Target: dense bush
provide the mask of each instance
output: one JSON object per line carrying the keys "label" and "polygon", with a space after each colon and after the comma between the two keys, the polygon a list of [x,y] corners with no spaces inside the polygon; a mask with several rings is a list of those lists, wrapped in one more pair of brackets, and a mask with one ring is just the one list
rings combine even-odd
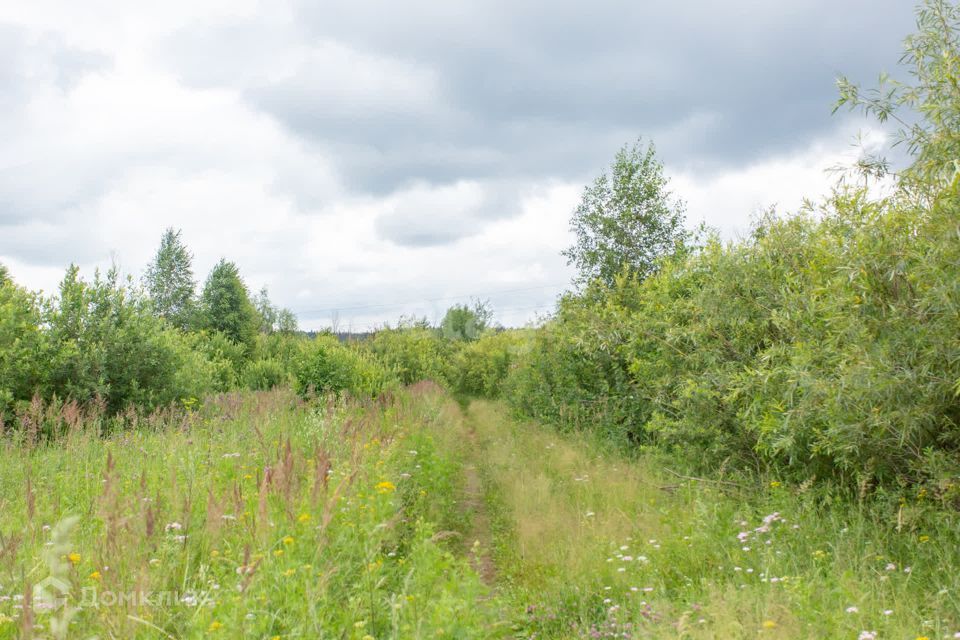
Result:
{"label": "dense bush", "polygon": [[453,385],[458,393],[475,396],[492,397],[500,395],[503,383],[519,352],[524,348],[528,332],[524,330],[513,330],[509,331],[487,331],[476,341],[465,344],[456,355]]}
{"label": "dense bush", "polygon": [[[148,305],[135,289],[120,284],[115,270],[104,276],[98,274],[92,283],[82,281],[75,266],[70,268],[61,284],[58,298],[47,302],[43,318],[45,329],[44,375],[41,386],[48,396],[56,394],[84,402],[100,397],[110,411],[117,411],[129,405],[155,406],[169,403],[183,397],[201,395],[212,386],[212,381],[204,376],[190,340],[151,313]],[[177,374],[189,367],[193,368],[188,377]]]}
{"label": "dense bush", "polygon": [[859,192],[838,195],[819,212],[762,221],[749,240],[725,246],[714,240],[696,256],[665,263],[660,273],[641,282],[624,276],[610,288],[598,285],[583,295],[565,300],[556,320],[543,329],[509,383],[511,397],[521,410],[568,424],[605,429],[614,439],[663,446],[701,465],[763,466],[802,477],[834,477],[858,483],[899,479],[913,480],[956,469],[955,455],[960,446],[960,248],[956,191],[949,192],[928,210],[899,199],[872,201]]}
{"label": "dense bush", "polygon": [[391,372],[373,356],[358,349],[342,344],[334,336],[320,335],[305,348],[296,372],[297,389],[301,394],[318,393],[332,393],[339,394],[347,392],[355,396],[374,396],[380,393],[395,379]]}
{"label": "dense bush", "polygon": [[424,380],[432,380],[440,384],[447,384],[453,374],[452,359],[457,345],[445,339],[436,330],[425,327],[409,327],[403,328],[380,330],[369,340],[362,344],[374,354],[388,367],[393,370],[404,384],[410,384]]}
{"label": "dense bush", "polygon": [[41,356],[44,349],[44,335],[40,330],[41,310],[35,297],[4,277],[0,277],[0,419],[12,409],[15,400],[29,398],[45,377],[45,364]]}

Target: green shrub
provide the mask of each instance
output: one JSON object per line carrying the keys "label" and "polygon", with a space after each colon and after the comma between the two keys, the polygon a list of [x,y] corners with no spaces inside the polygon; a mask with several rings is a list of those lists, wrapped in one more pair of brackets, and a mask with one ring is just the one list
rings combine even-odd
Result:
{"label": "green shrub", "polygon": [[960,362],[960,250],[956,191],[928,209],[901,199],[870,201],[860,192],[839,194],[820,210],[784,219],[767,217],[748,240],[725,246],[714,240],[695,256],[665,263],[658,274],[641,282],[624,276],[611,287],[596,285],[582,295],[563,300],[557,319],[541,330],[510,377],[508,397],[524,412],[566,424],[606,430],[613,439],[656,445],[686,456],[693,465],[768,469],[800,478],[831,478],[846,484],[910,482],[956,472],[955,454],[960,448],[960,401],[957,394]]}
{"label": "green shrub", "polygon": [[155,407],[204,393],[211,385],[204,373],[210,370],[203,366],[187,375],[179,375],[185,367],[198,367],[198,360],[191,351],[195,345],[180,332],[154,316],[144,298],[128,284],[120,283],[114,269],[103,278],[99,273],[91,284],[80,279],[77,267],[71,267],[64,278],[57,298],[47,301],[43,315],[46,333],[44,396],[60,395],[82,403],[100,398],[111,413],[133,405]]}
{"label": "green shrub", "polygon": [[518,353],[523,347],[527,339],[527,331],[521,330],[488,331],[475,341],[464,345],[457,354],[456,363],[455,388],[457,392],[468,395],[487,397],[496,397],[500,395],[503,383]]}
{"label": "green shrub", "polygon": [[288,384],[291,380],[291,375],[287,370],[283,363],[277,360],[268,358],[254,361],[248,364],[243,375],[243,386],[250,389],[259,390],[267,390]]}
{"label": "green shrub", "polygon": [[374,354],[389,368],[394,370],[402,383],[411,384],[424,380],[431,380],[441,384],[447,384],[453,375],[452,360],[456,345],[441,337],[437,331],[422,327],[396,328],[377,331],[373,338],[361,344]]}
{"label": "green shrub", "polygon": [[41,320],[41,311],[35,297],[6,278],[1,278],[0,283],[0,419],[9,414],[15,400],[29,399],[38,388],[42,386],[45,375],[44,336],[40,328]]}
{"label": "green shrub", "polygon": [[318,393],[334,393],[338,395],[347,392],[355,396],[375,396],[382,392],[394,379],[390,371],[371,355],[360,350],[343,345],[331,336],[318,336],[305,350],[296,372],[297,390],[302,394],[313,392]]}

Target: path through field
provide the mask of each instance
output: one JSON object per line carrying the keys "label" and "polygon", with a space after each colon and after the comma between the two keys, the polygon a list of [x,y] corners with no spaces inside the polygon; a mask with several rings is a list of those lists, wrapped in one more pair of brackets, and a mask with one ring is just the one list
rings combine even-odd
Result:
{"label": "path through field", "polygon": [[[641,608],[648,607],[650,617],[657,615],[648,605],[643,594],[652,587],[639,581],[643,560],[628,569],[607,559],[629,557],[628,550],[637,549],[637,557],[652,556],[659,547],[658,538],[672,535],[688,521],[665,522],[661,515],[683,510],[669,482],[652,476],[641,465],[631,464],[579,437],[562,435],[538,425],[518,422],[498,403],[475,400],[468,405],[455,426],[460,436],[447,441],[460,447],[464,457],[462,505],[470,525],[464,539],[472,565],[492,591],[492,597],[504,602],[505,615],[515,620],[517,609],[523,613],[523,626],[546,637],[567,637],[570,633],[590,632],[590,628],[571,629],[571,621],[596,620],[598,611],[609,610],[619,598],[633,598]],[[606,631],[627,632],[630,624],[619,622],[614,608],[608,618]]]}
{"label": "path through field", "polygon": [[[773,483],[766,487],[679,477],[653,457],[626,458],[585,435],[560,433],[550,427],[515,419],[502,403],[474,400],[454,414],[444,441],[461,470],[464,551],[490,592],[482,600],[499,612],[501,623],[489,637],[552,638],[894,638],[953,637],[948,591],[940,591],[942,614],[922,619],[906,589],[918,578],[920,557],[911,550],[884,549],[871,523],[846,510],[824,510]],[[948,630],[949,636],[915,632],[925,626]],[[901,558],[909,552],[911,567]],[[922,574],[933,575],[933,563]]]}

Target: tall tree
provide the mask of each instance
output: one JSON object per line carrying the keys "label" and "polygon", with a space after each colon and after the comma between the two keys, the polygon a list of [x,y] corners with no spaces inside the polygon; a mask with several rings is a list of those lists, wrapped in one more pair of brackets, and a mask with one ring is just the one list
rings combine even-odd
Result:
{"label": "tall tree", "polygon": [[153,260],[147,268],[144,278],[144,285],[151,300],[156,314],[182,330],[190,324],[196,285],[192,269],[192,256],[181,239],[181,231],[168,228],[162,236],[160,246]]}
{"label": "tall tree", "polygon": [[660,258],[672,253],[691,236],[685,228],[685,206],[668,191],[668,178],[664,177],[662,164],[656,159],[654,144],[644,145],[639,141],[621,148],[610,168],[610,174],[604,173],[590,186],[586,188],[571,221],[571,228],[575,236],[575,244],[562,253],[578,271],[577,280],[582,286],[597,278],[609,283],[626,268],[643,278],[655,271]]}
{"label": "tall tree", "polygon": [[240,276],[238,267],[233,263],[222,258],[212,270],[207,279],[200,300],[200,328],[221,332],[236,343],[252,349],[260,324],[260,319],[256,309],[250,299],[247,288]]}

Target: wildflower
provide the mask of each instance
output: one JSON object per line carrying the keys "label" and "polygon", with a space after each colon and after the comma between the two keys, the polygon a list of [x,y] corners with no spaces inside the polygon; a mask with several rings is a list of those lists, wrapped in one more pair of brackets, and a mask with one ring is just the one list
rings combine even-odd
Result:
{"label": "wildflower", "polygon": [[89,573],[89,578],[93,580],[100,580],[102,576],[101,575],[100,571],[99,571],[94,570],[90,575]]}
{"label": "wildflower", "polygon": [[302,513],[298,518],[298,522],[303,523],[310,521],[311,517],[309,513]]}
{"label": "wildflower", "polygon": [[896,564],[892,563],[888,563],[885,567],[886,571],[895,571],[897,567]]}
{"label": "wildflower", "polygon": [[178,531],[182,529],[183,525],[178,522],[170,522],[165,527],[165,532],[174,531]]}
{"label": "wildflower", "polygon": [[912,567],[908,566],[904,568],[903,572],[908,574],[912,572]]}
{"label": "wildflower", "polygon": [[914,640],[930,640],[928,636],[919,636]]}
{"label": "wildflower", "polygon": [[282,539],[283,544],[288,546],[294,543],[294,538],[290,536],[287,536]]}
{"label": "wildflower", "polygon": [[779,481],[771,481],[770,483],[770,487],[774,489],[778,488],[782,486],[782,483]]}
{"label": "wildflower", "polygon": [[849,614],[858,613],[859,609],[855,606],[851,606],[847,608],[846,607],[845,612]]}
{"label": "wildflower", "polygon": [[273,555],[276,557],[280,557],[284,554],[284,550],[282,549],[277,549],[273,551]]}
{"label": "wildflower", "polygon": [[71,552],[73,553],[68,554],[67,558],[70,563],[75,566],[75,565],[79,564],[82,558],[80,554],[76,552]]}
{"label": "wildflower", "polygon": [[297,570],[290,568],[292,569],[285,570],[283,574],[285,577],[289,577],[295,574]]}
{"label": "wildflower", "polygon": [[886,616],[892,615],[894,612],[893,610],[887,609],[882,612],[883,615]]}
{"label": "wildflower", "polygon": [[778,626],[776,622],[772,620],[766,620],[762,622],[762,627],[765,629],[773,629],[777,627]]}
{"label": "wildflower", "polygon": [[921,535],[918,540],[921,544],[929,541],[930,537],[927,535]]}
{"label": "wildflower", "polygon": [[395,491],[396,487],[392,482],[388,481],[382,481],[375,486],[376,490],[381,494],[390,492]]}
{"label": "wildflower", "polygon": [[152,566],[158,566],[162,563],[161,562],[158,558],[153,558],[149,560],[149,565]]}
{"label": "wildflower", "polygon": [[858,637],[858,640],[876,640],[878,634],[874,631],[861,631]]}
{"label": "wildflower", "polygon": [[222,623],[221,623],[217,621],[212,621],[208,628],[208,632],[214,632],[222,628],[223,627]]}

